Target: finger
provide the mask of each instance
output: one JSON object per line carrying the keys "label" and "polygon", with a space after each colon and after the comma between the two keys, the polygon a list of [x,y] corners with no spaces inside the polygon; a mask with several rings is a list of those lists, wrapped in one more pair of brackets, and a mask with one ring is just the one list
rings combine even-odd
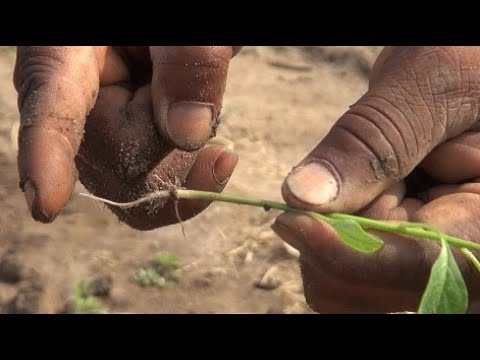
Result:
{"label": "finger", "polygon": [[[151,108],[150,86],[145,86],[139,89],[133,94],[119,85],[101,88],[95,108],[88,120],[85,129],[85,135],[77,160],[81,181],[89,191],[98,196],[120,202],[132,201],[154,191],[183,186],[190,188],[218,192],[222,190],[235,167],[237,156],[222,146],[211,146],[199,152],[185,152],[173,149],[161,141],[155,130]],[[173,201],[160,200],[142,204],[133,208],[125,209],[109,206],[119,219],[137,230],[150,230],[180,221]],[[209,203],[193,201],[180,201],[178,207],[180,220],[187,220],[207,207]]]}
{"label": "finger", "polygon": [[[221,192],[226,185],[238,161],[238,156],[228,149],[221,146],[212,146],[201,150],[198,154],[194,164],[189,173],[183,186],[188,189],[215,192]],[[153,210],[147,207],[135,209],[128,211],[127,223],[137,229],[142,230],[151,230],[160,227],[188,220],[197,215],[207,208],[213,202],[198,200],[168,200],[160,209],[154,205]]]}
{"label": "finger", "polygon": [[317,304],[321,301],[337,299],[339,306],[352,310],[372,311],[372,309],[394,311],[413,310],[418,302],[428,278],[430,267],[439,251],[437,243],[421,242],[388,234],[382,236],[385,242],[382,249],[372,254],[361,254],[352,250],[339,239],[331,226],[303,215],[281,214],[275,223],[280,225],[285,231],[274,230],[280,237],[293,246],[301,244],[298,248],[301,253],[302,274],[307,301],[316,305],[318,312],[326,311]]}
{"label": "finger", "polygon": [[[112,206],[108,206],[110,210],[118,216],[119,220],[138,230],[146,231],[187,220],[197,215],[211,204],[211,201],[183,200],[178,201],[178,208],[173,200],[148,203],[133,208],[125,209]],[[89,191],[95,195],[116,201],[123,202],[139,198],[147,194],[147,189],[156,186],[161,188],[164,184],[161,178],[149,176],[139,178],[138,182],[127,182],[112,174],[112,172],[95,166],[84,157],[77,157],[77,163],[80,173],[80,179]],[[198,160],[193,167],[185,184],[186,188],[216,192],[221,192],[226,185],[229,177],[233,171],[237,161],[237,156],[228,149],[217,146],[213,146],[203,149],[198,155]],[[163,161],[164,167],[171,168],[173,161]],[[182,161],[181,156],[175,159]],[[155,169],[161,173],[163,169]]]}
{"label": "finger", "polygon": [[374,313],[387,313],[409,311],[415,311],[418,307],[420,296],[417,292],[405,291],[393,289],[384,289],[380,292],[374,288],[354,284],[346,283],[324,272],[302,256],[300,259],[300,264],[304,285],[305,298],[308,304],[312,309],[319,313],[345,314]]}
{"label": "finger", "polygon": [[361,210],[362,216],[382,220],[405,221],[409,221],[412,215],[424,204],[421,200],[413,198],[406,198],[406,184],[402,181],[392,186],[384,192],[367,206]]}
{"label": "finger", "polygon": [[148,46],[118,46],[114,47],[116,51],[128,65],[127,65],[131,74],[130,79],[131,82],[139,86],[143,85],[150,84],[152,80],[152,63],[149,48]]}
{"label": "finger", "polygon": [[[385,240],[384,246],[378,251],[372,254],[361,254],[351,249],[338,238],[334,229],[329,225],[302,215],[282,214],[275,221],[290,230],[291,236],[295,236],[297,242],[302,244],[298,250],[306,257],[311,259],[322,269],[333,277],[341,279],[346,282],[353,284],[383,288],[391,288],[407,290],[421,290],[425,284],[430,269],[428,266],[438,253],[439,247],[437,243],[425,241],[421,242],[389,234],[374,232]],[[416,274],[412,274],[412,269],[416,269]],[[289,242],[288,237],[283,237],[285,241]]]}
{"label": "finger", "polygon": [[[198,154],[194,164],[189,173],[183,186],[188,189],[212,192],[221,192],[227,184],[229,179],[233,172],[238,161],[238,156],[227,148],[220,146],[211,146],[201,150]],[[163,206],[160,210],[153,211],[147,207],[135,209],[131,211],[126,210],[129,216],[121,219],[134,228],[141,230],[151,230],[160,227],[188,220],[199,214],[207,208],[213,202],[204,200],[178,200],[176,204],[175,201],[169,200]],[[118,212],[119,208],[114,211]]]}
{"label": "finger", "polygon": [[[376,80],[372,82],[367,93],[340,118],[320,144],[297,166],[287,178],[282,188],[285,200],[292,205],[325,212],[354,212],[364,207],[383,191],[409,174],[435,146],[471,127],[476,122],[480,89],[480,76],[478,61],[480,50],[471,48],[457,48],[398,47],[384,63]],[[472,66],[472,72],[462,70],[464,65]]]}
{"label": "finger", "polygon": [[383,67],[392,55],[393,56],[396,51],[398,51],[397,47],[393,46],[385,46],[381,51],[376,59],[373,67],[370,73],[370,80],[369,84],[374,84],[382,75],[382,71]]}
{"label": "finger", "polygon": [[[279,236],[300,250],[303,258],[302,263],[306,294],[310,301],[321,307],[327,305],[329,299],[338,299],[337,305],[348,310],[355,309],[365,311],[372,309],[391,311],[415,310],[428,278],[431,267],[439,253],[439,244],[432,241],[418,240],[388,233],[374,232],[377,236],[382,237],[385,243],[381,250],[373,254],[359,254],[348,248],[337,236],[333,228],[327,224],[299,215],[282,214],[277,220],[275,230]],[[445,233],[473,241],[480,239],[480,232],[475,222],[479,215],[480,195],[459,193],[444,196],[419,208],[405,219],[398,219],[431,224]],[[456,249],[452,249],[468,287],[472,299],[478,298],[480,291],[478,272]],[[382,218],[390,218],[389,210],[385,209]],[[387,204],[391,199],[378,200]],[[398,205],[402,207],[405,200]]]}
{"label": "finger", "polygon": [[214,136],[219,122],[219,117],[226,81],[228,65],[234,51],[231,46],[176,46],[174,47],[151,47],[150,50],[153,66],[152,92],[153,108],[158,129],[164,138],[177,148],[189,151],[201,148],[210,138]]}
{"label": "finger", "polygon": [[434,178],[444,183],[453,183],[464,182],[480,176],[480,133],[470,131],[462,134],[440,145],[429,154],[422,163],[422,167]]}
{"label": "finger", "polygon": [[[422,199],[426,202],[430,202],[447,195],[459,193],[465,193],[480,194],[480,182],[473,182],[469,183],[454,185],[456,184],[440,185],[436,186],[429,189],[425,192],[420,195]],[[474,181],[480,181],[480,179],[474,179]]]}
{"label": "finger", "polygon": [[[112,206],[108,206],[118,217],[121,221],[138,230],[146,231],[187,220],[197,215],[212,203],[208,201],[182,200],[176,205],[174,201],[169,200],[160,204],[155,202],[128,209],[124,209]],[[200,152],[198,165],[194,166],[185,185],[189,188],[215,192],[221,192],[226,185],[229,177],[233,171],[238,157],[227,149],[218,147],[210,147]],[[80,171],[80,178],[89,191],[99,196],[118,201],[127,201],[144,196],[145,192],[139,190],[154,185],[153,180],[162,181],[148,177],[144,180],[139,180],[138,184],[127,183],[112,175],[112,173],[93,166],[83,158],[78,157],[77,161]],[[199,181],[197,175],[202,175],[203,179]],[[95,183],[91,182],[94,177],[97,181]]]}
{"label": "finger", "polygon": [[130,73],[127,65],[118,53],[112,47],[108,46],[95,46],[94,48],[97,60],[98,66],[100,85],[105,86],[111,85],[130,80]]}
{"label": "finger", "polygon": [[[480,194],[475,191],[479,189],[468,189],[472,192],[447,194],[430,202],[417,211],[412,221],[432,224],[433,226],[447,234],[475,242],[480,242],[480,231],[478,225],[478,219],[480,215]],[[480,274],[476,268],[462,254],[458,254],[457,250],[453,247],[453,251],[466,283],[469,290],[469,297],[473,300],[477,299],[480,295]],[[479,251],[472,251],[478,257]]]}
{"label": "finger", "polygon": [[477,225],[480,214],[480,194],[472,192],[465,193],[456,193],[446,194],[426,204],[418,210],[412,219],[413,221],[432,224],[446,233],[458,237],[477,242],[480,240],[480,232]]}
{"label": "finger", "polygon": [[[185,187],[189,189],[219,193],[223,190],[231,176],[238,162],[238,155],[229,149],[222,146],[212,145],[202,150],[198,155],[195,163],[186,180]],[[180,201],[179,207],[182,213],[185,218],[190,218],[196,215],[208,207],[212,201],[191,200],[189,201]]]}
{"label": "finger", "polygon": [[78,150],[83,133],[83,128],[86,116],[93,106],[98,91],[99,77],[96,54],[92,47],[18,47],[17,60],[15,68],[14,81],[18,94],[18,103],[21,115],[21,125],[19,135],[19,143],[18,164],[21,186],[24,190],[29,207],[33,217],[36,221],[48,222],[52,221],[69,200],[75,180],[74,158]]}
{"label": "finger", "polygon": [[[233,172],[238,160],[238,156],[228,149],[221,146],[212,146],[201,150],[198,154],[194,164],[183,185],[187,189],[215,192],[221,192],[227,184],[230,177]],[[213,202],[198,200],[178,200],[177,204],[175,200],[168,200],[161,209],[156,208],[156,211],[147,210],[140,208],[139,211],[132,211],[129,215],[127,223],[132,226],[140,230],[151,230],[160,227],[177,223],[188,220],[197,215],[207,208]]]}

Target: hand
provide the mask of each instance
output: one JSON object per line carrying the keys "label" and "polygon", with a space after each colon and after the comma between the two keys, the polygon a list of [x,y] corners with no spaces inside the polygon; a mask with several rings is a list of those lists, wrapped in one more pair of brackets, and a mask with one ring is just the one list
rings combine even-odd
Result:
{"label": "hand", "polygon": [[[237,156],[221,146],[202,147],[216,133],[229,60],[239,51],[238,47],[18,47],[14,78],[21,115],[18,162],[21,186],[34,219],[43,222],[52,222],[70,199],[78,171],[81,182],[95,195],[118,201],[130,201],[154,190],[184,185],[190,188],[219,192],[223,189],[237,162]],[[121,220],[138,229],[147,230],[178,221],[173,205],[170,200],[167,204],[157,202],[127,210],[111,208]],[[185,220],[197,214],[209,205],[206,201],[179,203],[180,217]]]}
{"label": "hand", "polygon": [[[287,177],[282,188],[283,197],[290,205],[323,212],[345,212],[385,220],[429,223],[446,233],[473,241],[480,241],[480,182],[480,134],[478,124],[478,115],[480,95],[480,47],[396,47],[384,49],[373,68],[368,92],[342,116],[323,140]],[[343,245],[329,225],[300,215],[281,214],[272,227],[282,238],[300,251],[302,275],[307,303],[319,313],[382,312],[413,311],[417,309],[434,261],[439,254],[439,243],[376,232],[386,243],[379,252],[367,255],[357,253]],[[453,251],[468,286],[470,300],[478,300],[480,296],[480,275],[460,253]]]}

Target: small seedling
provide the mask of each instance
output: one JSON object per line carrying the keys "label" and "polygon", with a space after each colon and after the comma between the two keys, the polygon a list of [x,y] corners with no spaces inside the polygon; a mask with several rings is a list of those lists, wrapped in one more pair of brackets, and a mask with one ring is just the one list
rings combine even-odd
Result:
{"label": "small seedling", "polygon": [[92,296],[91,291],[85,286],[83,281],[79,281],[76,285],[74,290],[73,303],[73,314],[106,314],[106,311],[102,305],[99,300]]}
{"label": "small seedling", "polygon": [[135,275],[135,280],[140,286],[145,287],[156,286],[160,288],[164,288],[168,282],[178,282],[180,278],[177,270],[179,261],[178,257],[162,252],[155,254],[152,265],[145,268],[141,268]]}
{"label": "small seedling", "polygon": [[164,277],[160,276],[154,267],[143,268],[139,269],[135,276],[135,280],[139,285],[143,287],[147,287],[156,286],[162,288],[166,286],[166,281]]}
{"label": "small seedling", "polygon": [[79,194],[107,204],[124,208],[129,208],[154,199],[163,198],[217,201],[261,207],[266,210],[273,209],[303,214],[332,225],[340,239],[353,250],[363,253],[373,253],[383,248],[383,240],[367,232],[367,230],[376,230],[429,240],[441,243],[442,247],[440,254],[432,268],[429,280],[421,301],[418,313],[424,314],[447,313],[466,313],[468,305],[468,291],[461,273],[450,249],[451,246],[457,247],[480,272],[480,262],[470,250],[480,250],[480,244],[444,234],[427,224],[423,224],[407,222],[398,224],[346,214],[323,214],[290,207],[285,203],[220,193],[181,189],[157,191],[139,199],[128,203],[119,203],[86,194]]}
{"label": "small seedling", "polygon": [[163,274],[175,272],[178,268],[179,257],[174,256],[166,253],[160,252],[154,256],[154,261],[155,265],[157,268],[158,272]]}

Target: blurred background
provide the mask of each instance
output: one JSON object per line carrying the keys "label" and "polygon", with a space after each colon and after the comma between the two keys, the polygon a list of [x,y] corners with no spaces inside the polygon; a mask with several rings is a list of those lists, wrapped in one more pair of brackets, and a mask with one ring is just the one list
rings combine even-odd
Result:
{"label": "blurred background", "polygon": [[[45,225],[33,221],[29,216],[23,195],[19,188],[16,164],[16,136],[18,129],[18,113],[12,79],[15,51],[14,47],[0,47],[0,313],[311,313],[305,302],[299,270],[297,252],[283,243],[269,228],[278,212],[221,203],[214,204],[198,217],[185,223],[186,240],[179,224],[147,232],[135,231],[122,224],[103,206],[84,198],[75,197],[53,224]],[[225,191],[281,201],[280,186],[285,176],[323,137],[337,118],[367,90],[369,70],[382,47],[247,47],[231,62],[218,136],[220,141],[229,143],[239,155],[239,163]],[[76,191],[84,191],[78,183]]]}

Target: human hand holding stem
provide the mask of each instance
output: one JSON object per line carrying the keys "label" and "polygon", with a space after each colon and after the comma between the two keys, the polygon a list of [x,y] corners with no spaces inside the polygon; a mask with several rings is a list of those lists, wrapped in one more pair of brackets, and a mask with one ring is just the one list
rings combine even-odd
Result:
{"label": "human hand holding stem", "polygon": [[[427,224],[404,222],[396,224],[384,221],[376,220],[354,215],[336,213],[328,214],[323,214],[312,211],[304,210],[292,207],[284,203],[274,201],[229,194],[185,189],[156,191],[131,202],[121,203],[113,201],[85,193],[77,194],[110,205],[122,208],[129,208],[160,199],[187,200],[202,200],[222,202],[260,207],[266,210],[274,209],[306,215],[318,220],[324,221],[336,228],[341,228],[341,224],[345,221],[349,221],[357,224],[364,230],[376,230],[394,233],[426,239],[441,242],[442,238],[446,240],[448,244],[456,247],[460,249],[480,250],[480,244],[452,236],[443,234],[431,226]],[[369,235],[364,236],[363,233],[355,240],[346,240],[351,248],[360,252],[369,253],[378,250],[384,243],[375,236]]]}
{"label": "human hand holding stem", "polygon": [[[318,146],[290,173],[282,187],[283,197],[290,206],[319,212],[323,214],[344,213],[387,222],[394,226],[403,223],[429,224],[428,228],[403,226],[403,230],[419,233],[434,227],[444,234],[475,242],[480,240],[480,228],[478,224],[480,201],[480,136],[478,122],[480,91],[480,47],[390,47],[383,50],[372,69],[368,91],[339,119]],[[403,234],[369,229],[371,233],[383,239],[384,247],[372,254],[361,254],[351,251],[340,239],[330,224],[300,214],[284,213],[277,218],[273,227],[277,234],[299,250],[302,275],[307,302],[317,312],[393,312],[418,309],[434,263],[442,252],[440,244]],[[454,257],[469,290],[470,302],[480,300],[480,278],[478,270],[461,252],[453,248]]]}
{"label": "human hand holding stem", "polygon": [[[335,213],[331,214],[322,214],[312,211],[304,210],[291,207],[284,203],[235,195],[184,189],[173,189],[154,192],[134,201],[123,203],[119,203],[84,193],[79,193],[79,195],[102,202],[109,205],[124,208],[134,207],[146,202],[151,202],[157,199],[168,200],[206,200],[261,207],[267,211],[274,209],[306,215],[314,219],[326,222],[335,229],[340,239],[344,241],[346,245],[356,251],[367,254],[378,251],[383,245],[383,241],[365,231],[367,230],[378,230],[383,232],[400,234],[440,242],[444,247],[449,245],[460,249],[480,272],[480,262],[470,250],[480,250],[480,244],[441,233],[430,225],[406,222],[395,224],[383,221],[375,220],[353,215]],[[442,277],[441,270],[432,271],[430,282],[423,296],[423,300],[419,311],[423,313],[438,313],[449,311],[463,313],[467,310],[468,302],[468,296],[465,284],[455,263],[443,264],[440,256],[436,263],[444,266],[447,270],[452,268],[456,275],[448,279],[436,279]],[[452,287],[456,287],[457,292],[447,292]],[[435,287],[442,287],[441,291],[436,290]]]}

